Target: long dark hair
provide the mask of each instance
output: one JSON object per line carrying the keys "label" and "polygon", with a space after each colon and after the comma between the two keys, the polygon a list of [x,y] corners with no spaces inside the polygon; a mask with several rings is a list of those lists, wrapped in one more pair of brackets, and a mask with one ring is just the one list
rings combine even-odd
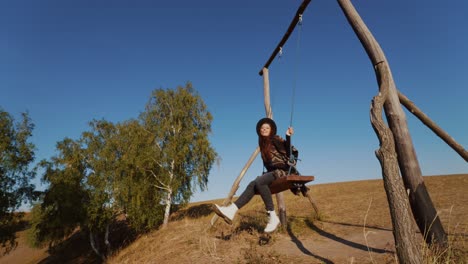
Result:
{"label": "long dark hair", "polygon": [[259,145],[261,153],[261,156],[264,161],[269,161],[272,159],[271,150],[273,146],[272,142],[273,136],[259,136]]}
{"label": "long dark hair", "polygon": [[[277,127],[275,122],[272,119],[268,118],[263,118],[258,121],[258,122],[256,126],[256,130],[259,137],[259,145],[263,161],[271,161],[272,157],[273,139],[275,136],[277,131]],[[270,129],[270,134],[267,136],[262,136],[260,131],[263,124],[265,124],[269,125]]]}

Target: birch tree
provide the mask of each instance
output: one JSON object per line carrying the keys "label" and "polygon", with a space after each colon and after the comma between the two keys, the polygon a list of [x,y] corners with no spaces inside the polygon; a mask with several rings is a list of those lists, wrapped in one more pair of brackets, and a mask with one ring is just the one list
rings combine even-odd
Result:
{"label": "birch tree", "polygon": [[87,166],[86,185],[89,201],[86,207],[86,220],[84,224],[89,232],[89,238],[90,244],[95,253],[104,259],[107,255],[111,253],[111,245],[109,241],[109,229],[110,225],[121,211],[120,206],[117,201],[118,184],[120,171],[119,163],[122,155],[122,151],[119,147],[119,137],[114,124],[105,120],[93,120],[90,124],[91,130],[86,132],[82,133],[81,141],[84,149],[84,158]]}
{"label": "birch tree", "polygon": [[208,136],[211,131],[211,122],[213,118],[202,99],[194,89],[191,83],[187,83],[184,88],[180,86],[175,89],[158,89],[153,91],[149,101],[146,106],[145,111],[139,116],[145,130],[154,138],[151,145],[154,150],[153,162],[146,165],[145,171],[151,179],[152,186],[163,194],[162,203],[164,207],[164,213],[163,228],[168,224],[171,207],[174,203],[182,204],[188,202],[194,191],[198,187],[202,190],[206,189],[208,181],[208,174],[216,158],[217,154],[211,145]]}
{"label": "birch tree", "polygon": [[[159,149],[151,147],[156,137],[145,130],[138,120],[129,120],[116,125],[121,153],[119,164],[120,170],[118,182],[118,197],[116,198],[122,206],[123,211],[132,227],[139,231],[146,231],[160,225],[163,219],[163,208],[161,204],[161,190],[153,187],[152,182],[154,176],[159,174],[158,166],[151,166],[157,161],[155,157],[159,156]],[[153,174],[148,173],[149,168],[155,168],[150,172]]]}

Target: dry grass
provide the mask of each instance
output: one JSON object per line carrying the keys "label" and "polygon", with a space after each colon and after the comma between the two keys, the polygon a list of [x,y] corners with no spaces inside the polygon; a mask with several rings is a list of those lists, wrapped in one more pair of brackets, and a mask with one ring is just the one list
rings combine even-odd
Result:
{"label": "dry grass", "polygon": [[39,263],[43,259],[45,259],[48,255],[46,249],[34,249],[28,246],[26,230],[23,230],[17,233],[17,238],[18,245],[11,253],[4,256],[0,256],[0,263],[5,264],[18,264],[16,263],[28,264]]}
{"label": "dry grass", "polygon": [[[391,222],[382,180],[371,180],[329,184],[311,185],[312,194],[321,212],[319,221],[307,199],[288,192],[284,192],[288,213],[289,229],[275,232],[271,237],[261,234],[267,220],[261,199],[257,196],[245,207],[240,210],[232,226],[225,224],[220,218],[213,228],[209,224],[213,214],[210,209],[211,202],[221,203],[221,200],[210,201],[195,203],[173,215],[173,220],[167,228],[150,233],[109,259],[108,263],[290,263],[395,263],[393,236],[391,234]],[[450,252],[440,253],[424,250],[427,263],[465,263],[468,252],[467,237],[468,217],[468,174],[460,175],[425,177],[425,182],[451,242]]]}
{"label": "dry grass", "polygon": [[[391,222],[382,180],[370,180],[329,184],[311,185],[312,196],[321,211],[318,218],[308,200],[301,196],[295,196],[289,192],[284,193],[288,216],[288,228],[279,230],[270,236],[261,233],[267,221],[263,203],[257,195],[249,204],[240,210],[233,224],[229,226],[220,219],[212,228],[209,224],[212,217],[211,203],[221,203],[222,199],[191,204],[172,215],[172,219],[167,228],[154,231],[139,237],[132,243],[109,258],[107,263],[277,263],[396,263]],[[468,174],[458,175],[425,177],[425,182],[445,229],[449,233],[450,247],[445,253],[426,249],[421,243],[426,264],[437,264],[468,263]],[[40,258],[47,258],[47,252],[25,249],[23,244],[23,249],[5,257],[0,257],[0,263],[45,263]],[[65,263],[90,263],[83,258],[81,262],[61,260]]]}

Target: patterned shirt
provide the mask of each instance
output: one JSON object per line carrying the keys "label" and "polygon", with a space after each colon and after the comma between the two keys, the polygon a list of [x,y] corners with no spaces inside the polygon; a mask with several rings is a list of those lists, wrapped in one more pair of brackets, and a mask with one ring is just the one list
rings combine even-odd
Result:
{"label": "patterned shirt", "polygon": [[268,172],[276,170],[288,171],[290,167],[288,163],[290,154],[289,155],[290,149],[290,137],[286,135],[286,141],[280,137],[276,135],[272,140],[271,159],[269,160],[264,160],[263,163]]}

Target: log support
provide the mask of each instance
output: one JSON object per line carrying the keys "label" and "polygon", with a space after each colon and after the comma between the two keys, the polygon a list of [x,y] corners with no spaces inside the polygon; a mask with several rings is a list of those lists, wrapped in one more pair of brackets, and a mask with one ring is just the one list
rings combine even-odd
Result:
{"label": "log support", "polygon": [[398,164],[393,136],[391,131],[385,124],[382,117],[382,108],[388,96],[388,90],[389,78],[386,63],[382,63],[377,66],[377,73],[382,77],[379,95],[373,98],[371,108],[371,124],[379,139],[380,144],[380,148],[376,151],[376,155],[380,162],[382,169],[383,180],[391,215],[396,250],[399,263],[421,263],[421,255],[418,241],[415,236],[416,233],[414,229],[408,201],[403,183],[399,177]]}
{"label": "log support", "polygon": [[420,120],[424,124],[429,128],[455,151],[466,161],[468,162],[468,151],[464,149],[462,145],[458,143],[446,132],[441,128],[433,121],[421,110],[409,99],[403,94],[400,92],[398,92],[398,96],[401,104],[410,112]]}
{"label": "log support", "polygon": [[400,170],[406,190],[409,192],[409,199],[414,218],[420,230],[428,244],[436,243],[441,246],[445,246],[447,241],[447,237],[424,183],[420,167],[416,155],[407,125],[406,118],[400,103],[396,87],[386,58],[380,46],[371,33],[349,0],[338,0],[340,6],[346,17],[367,53],[376,72],[379,89],[382,89],[382,83],[384,76],[387,82],[386,85],[388,92],[384,105],[385,113],[389,126],[392,132],[396,149],[397,157]]}

